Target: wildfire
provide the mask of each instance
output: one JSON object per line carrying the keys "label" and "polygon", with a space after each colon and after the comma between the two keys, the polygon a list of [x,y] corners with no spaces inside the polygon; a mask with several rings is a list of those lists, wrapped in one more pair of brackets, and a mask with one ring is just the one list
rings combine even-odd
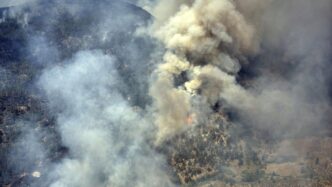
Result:
{"label": "wildfire", "polygon": [[193,125],[196,121],[196,114],[194,113],[190,113],[192,114],[189,114],[186,120],[186,124],[189,125]]}

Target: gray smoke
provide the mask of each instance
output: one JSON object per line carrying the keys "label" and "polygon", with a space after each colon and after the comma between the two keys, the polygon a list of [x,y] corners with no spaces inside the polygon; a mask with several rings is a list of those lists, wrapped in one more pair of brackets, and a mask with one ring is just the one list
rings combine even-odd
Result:
{"label": "gray smoke", "polygon": [[[33,65],[41,70],[36,72],[38,76],[36,86],[44,96],[47,102],[48,113],[55,117],[56,130],[60,137],[57,141],[69,150],[65,157],[56,163],[46,162],[47,158],[34,155],[40,152],[48,153],[45,147],[38,143],[39,138],[33,136],[22,136],[26,143],[34,145],[29,152],[24,152],[35,160],[42,160],[44,169],[37,168],[35,175],[41,175],[41,180],[31,185],[56,187],[127,186],[173,186],[169,176],[164,157],[152,148],[155,129],[149,113],[143,110],[148,103],[146,94],[149,74],[149,69],[154,67],[148,64],[148,59],[154,45],[143,36],[135,36],[135,28],[144,25],[149,20],[149,15],[133,5],[127,3],[102,1],[98,2],[87,1],[83,3],[62,1],[54,4],[45,2],[38,2],[21,7],[15,7],[6,12],[7,19],[17,19],[27,33],[27,58]],[[25,164],[33,166],[35,161],[29,161]],[[77,27],[70,22],[82,24]],[[39,17],[47,13],[48,17]],[[22,157],[22,153],[13,158]]]}
{"label": "gray smoke", "polygon": [[[199,0],[195,1],[172,1],[171,6],[164,6],[167,1],[159,1],[156,6],[151,8],[157,17],[151,31],[155,37],[165,44],[167,51],[164,56],[163,62],[157,70],[158,78],[152,85],[151,95],[155,100],[157,110],[161,114],[155,119],[160,131],[160,140],[186,126],[186,119],[194,110],[191,105],[198,91],[209,106],[222,100],[224,106],[236,110],[240,118],[235,120],[269,132],[276,137],[305,134],[315,129],[317,133],[324,133],[329,126],[330,120],[327,114],[331,111],[329,91],[330,70],[329,66],[331,43],[331,25],[329,21],[331,17],[331,2],[327,0],[322,0],[314,2],[303,0],[295,0],[286,2],[253,0],[248,2],[238,1],[210,1]],[[186,76],[183,85],[171,85],[173,81],[178,79],[180,74]],[[172,106],[176,105],[183,109],[181,113],[175,110],[167,110]],[[163,103],[165,97],[173,97]],[[176,119],[174,123],[171,119]]]}
{"label": "gray smoke", "polygon": [[[328,114],[331,112],[330,93],[330,75],[331,70],[330,66],[331,56],[331,26],[330,22],[331,14],[331,1],[325,0],[321,0],[313,2],[305,0],[293,0],[285,2],[273,1],[263,4],[264,9],[258,12],[262,14],[254,16],[260,37],[262,48],[255,64],[244,68],[257,74],[251,81],[252,86],[249,90],[252,94],[252,98],[246,102],[232,103],[239,109],[243,115],[243,120],[266,130],[271,131],[278,137],[282,135],[295,135],[319,133],[329,132],[331,119]],[[247,14],[253,14],[250,10],[247,9]]]}
{"label": "gray smoke", "polygon": [[[174,186],[170,178],[164,156],[156,151],[155,146],[163,145],[165,141],[182,132],[208,120],[215,106],[221,105],[220,110],[234,111],[236,118],[232,122],[247,124],[252,128],[270,132],[274,137],[295,136],[306,134],[323,133],[330,131],[331,93],[330,63],[331,59],[331,0],[318,0],[314,2],[308,0],[270,1],[254,0],[247,1],[231,0],[211,0],[157,1],[143,0],[134,2],[141,4],[156,18],[152,22],[150,15],[130,4],[124,5],[113,2],[109,4],[102,1],[85,1],[73,3],[65,0],[53,2],[44,9],[45,2],[36,2],[25,7],[13,8],[7,13],[9,18],[16,18],[27,33],[26,50],[28,54],[27,60],[40,69],[37,73],[36,86],[47,100],[49,113],[55,118],[56,130],[60,137],[60,143],[70,151],[57,163],[47,163],[47,170],[42,171],[43,185],[52,187],[131,186]],[[24,149],[20,150],[30,155],[49,151],[39,144],[33,132],[21,137],[32,145],[30,152]],[[45,160],[43,153],[41,157],[30,159]],[[0,89],[5,89],[8,85],[1,85]],[[83,23],[79,28],[77,23]]]}
{"label": "gray smoke", "polygon": [[115,59],[98,51],[87,51],[76,54],[69,64],[63,67],[55,67],[50,70],[44,72],[41,77],[40,84],[45,91],[47,96],[50,101],[50,106],[59,112],[57,120],[64,145],[69,146],[71,158],[65,159],[62,163],[56,166],[55,173],[59,178],[51,185],[52,187],[71,186],[75,187],[106,186],[169,186],[171,184],[162,168],[163,161],[162,156],[153,151],[147,143],[147,137],[151,136],[153,130],[151,125],[140,111],[129,105],[127,101],[118,90],[123,85],[114,66]]}

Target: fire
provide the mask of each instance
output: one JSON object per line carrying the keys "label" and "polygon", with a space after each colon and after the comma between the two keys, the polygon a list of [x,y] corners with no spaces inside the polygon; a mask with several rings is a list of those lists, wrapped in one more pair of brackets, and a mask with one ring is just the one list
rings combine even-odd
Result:
{"label": "fire", "polygon": [[193,125],[195,123],[196,119],[196,114],[194,113],[190,114],[189,114],[186,120],[186,124],[189,125]]}

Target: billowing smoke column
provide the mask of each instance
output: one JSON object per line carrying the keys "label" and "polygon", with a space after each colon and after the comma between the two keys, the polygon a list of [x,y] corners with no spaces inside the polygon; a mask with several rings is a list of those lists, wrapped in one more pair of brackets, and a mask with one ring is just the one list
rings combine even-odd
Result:
{"label": "billowing smoke column", "polygon": [[144,115],[140,113],[128,104],[127,100],[118,91],[122,84],[120,80],[114,64],[115,59],[98,51],[87,51],[76,54],[71,63],[63,67],[55,67],[43,73],[40,83],[50,101],[50,106],[59,110],[58,118],[59,130],[61,134],[64,145],[68,146],[70,150],[72,158],[67,158],[60,164],[56,166],[54,175],[59,178],[50,187],[59,187],[70,186],[74,187],[109,186],[170,186],[170,183],[162,170],[162,157],[152,150],[146,143],[148,135],[152,130],[151,125],[144,119]]}
{"label": "billowing smoke column", "polygon": [[[240,69],[240,62],[238,59],[243,54],[254,53],[257,49],[257,45],[255,42],[254,29],[245,19],[236,8],[233,1],[225,0],[214,0],[210,1],[199,0],[174,8],[179,10],[167,20],[163,26],[155,25],[154,35],[166,45],[166,51],[164,57],[164,62],[155,70],[156,81],[152,83],[150,93],[155,102],[154,104],[157,109],[156,122],[159,128],[156,142],[162,141],[167,137],[179,131],[188,124],[188,118],[200,118],[196,113],[201,113],[204,111],[194,111],[214,106],[221,98],[234,97],[239,97],[244,92],[240,86],[236,83],[235,76]],[[200,106],[192,106],[198,102]],[[174,84],[177,80],[178,84]]]}
{"label": "billowing smoke column", "polygon": [[[253,0],[249,1],[213,0],[209,1],[198,0],[194,1],[170,1],[170,6],[165,6],[169,1],[160,1],[151,12],[156,14],[157,20],[152,27],[152,34],[165,45],[166,49],[164,56],[163,63],[158,66],[155,72],[156,79],[151,86],[150,93],[154,100],[154,106],[158,112],[155,116],[159,131],[157,137],[157,144],[186,128],[189,119],[190,123],[204,121],[207,116],[207,109],[213,107],[216,103],[235,109],[239,115],[238,121],[269,131],[277,136],[290,133],[300,134],[313,128],[318,124],[319,127],[326,127],[330,120],[326,117],[330,110],[330,104],[328,93],[328,64],[329,54],[327,50],[331,48],[326,39],[330,37],[330,25],[327,21],[330,16],[331,5],[329,1],[323,0],[311,5],[309,1],[297,1],[285,2]],[[244,72],[250,72],[255,75],[249,79]],[[283,57],[277,56],[278,51],[284,53]],[[307,25],[306,20],[311,20],[313,25]],[[301,12],[301,8],[305,10],[308,14]],[[321,12],[316,15],[312,12]],[[317,46],[310,45],[315,42]],[[314,64],[318,64],[313,70]]]}
{"label": "billowing smoke column", "polygon": [[[328,23],[325,19],[316,23],[315,29],[306,28],[306,22],[299,18],[304,13],[290,14],[302,6],[308,8],[309,12],[324,10],[326,15],[330,15],[327,1],[320,0],[309,9],[309,0],[293,0],[285,2],[252,0],[252,4],[238,0],[189,0],[185,1],[167,0],[156,1],[154,7],[148,7],[156,18],[150,26],[136,20],[136,16],[126,14],[139,12],[114,4],[107,6],[99,1],[94,2],[86,0],[81,3],[70,3],[64,0],[57,4],[61,8],[38,22],[38,27],[29,27],[29,16],[23,16],[23,24],[27,29],[29,59],[42,69],[36,85],[47,98],[49,111],[56,119],[56,128],[61,138],[61,143],[70,150],[59,162],[49,164],[43,185],[54,187],[72,187],[113,186],[117,187],[138,186],[173,186],[169,175],[164,156],[155,149],[174,136],[198,124],[204,124],[209,118],[215,107],[228,107],[237,112],[239,119],[234,119],[240,123],[248,123],[255,127],[272,130],[278,136],[279,130],[300,129],[309,126],[314,128],[317,123],[326,125],[329,120],[326,114],[331,111],[327,83],[327,62],[330,46],[325,39],[330,39],[330,28],[322,27]],[[281,19],[274,20],[279,14],[273,11],[275,7],[286,7],[291,4]],[[65,16],[72,17],[72,23],[85,23],[80,30],[71,23],[62,26],[62,21],[69,19]],[[274,50],[287,49],[288,53],[282,58],[276,55]],[[139,27],[151,35],[140,38],[141,32],[134,32]],[[283,25],[292,31],[289,35],[275,25]],[[315,21],[320,17],[313,13],[304,18]],[[30,7],[35,13],[42,9],[37,3]],[[290,63],[289,59],[303,57],[296,65]],[[316,44],[320,47],[305,48],[310,43]],[[154,39],[158,40],[164,48],[156,46]],[[58,17],[62,10],[66,13],[63,19]],[[295,26],[290,25],[298,19],[302,22]],[[292,22],[286,22],[287,18],[293,18]],[[67,36],[67,30],[75,33]],[[313,69],[324,74],[319,76]],[[251,72],[256,75],[246,77]]]}

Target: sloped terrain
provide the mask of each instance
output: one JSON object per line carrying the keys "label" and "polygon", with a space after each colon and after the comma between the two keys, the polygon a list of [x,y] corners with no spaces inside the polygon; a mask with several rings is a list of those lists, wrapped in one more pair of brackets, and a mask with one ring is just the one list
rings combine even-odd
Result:
{"label": "sloped terrain", "polygon": [[[72,56],[79,51],[90,50],[100,50],[104,53],[114,55],[117,60],[115,66],[120,73],[122,86],[119,91],[123,97],[127,99],[130,106],[134,111],[148,111],[151,98],[147,95],[149,80],[155,65],[146,61],[160,44],[146,36],[138,36],[134,29],[147,24],[152,19],[151,15],[136,6],[125,3],[105,3],[101,1],[97,6],[85,6],[73,14],[66,7],[56,6],[52,3],[39,5],[37,11],[26,8],[13,19],[10,15],[9,9],[2,9],[3,19],[0,23],[0,181],[0,187],[42,186],[50,183],[46,177],[54,165],[71,156],[71,150],[64,145],[57,122],[57,114],[49,108],[49,100],[36,84],[43,71],[55,65],[66,66]],[[167,159],[165,168],[174,184],[180,186],[214,187],[227,186],[332,186],[332,139],[330,129],[325,129],[312,135],[303,134],[293,137],[273,137],[269,132],[241,122],[237,118],[237,112],[225,107],[220,103],[216,103],[207,115],[207,120],[202,123],[194,124],[192,118],[188,117],[188,129],[169,138],[160,145],[153,145],[153,141],[147,140],[152,149]],[[250,76],[244,70],[238,79],[243,86],[250,85]],[[110,25],[115,29],[105,34],[105,41],[100,36],[99,27]],[[112,17],[109,23],[99,23],[99,15]],[[22,23],[27,12],[31,16],[29,24]],[[129,17],[124,18],[116,11],[122,11],[130,13]],[[103,12],[105,6],[110,6],[109,12]],[[27,139],[35,139],[34,144],[23,137],[32,137]],[[28,150],[40,150],[32,153]],[[95,10],[101,10],[97,15]],[[50,17],[44,19],[45,14]],[[132,51],[136,55],[129,55]],[[39,146],[43,149],[34,149]],[[38,155],[33,157],[29,155]]]}

